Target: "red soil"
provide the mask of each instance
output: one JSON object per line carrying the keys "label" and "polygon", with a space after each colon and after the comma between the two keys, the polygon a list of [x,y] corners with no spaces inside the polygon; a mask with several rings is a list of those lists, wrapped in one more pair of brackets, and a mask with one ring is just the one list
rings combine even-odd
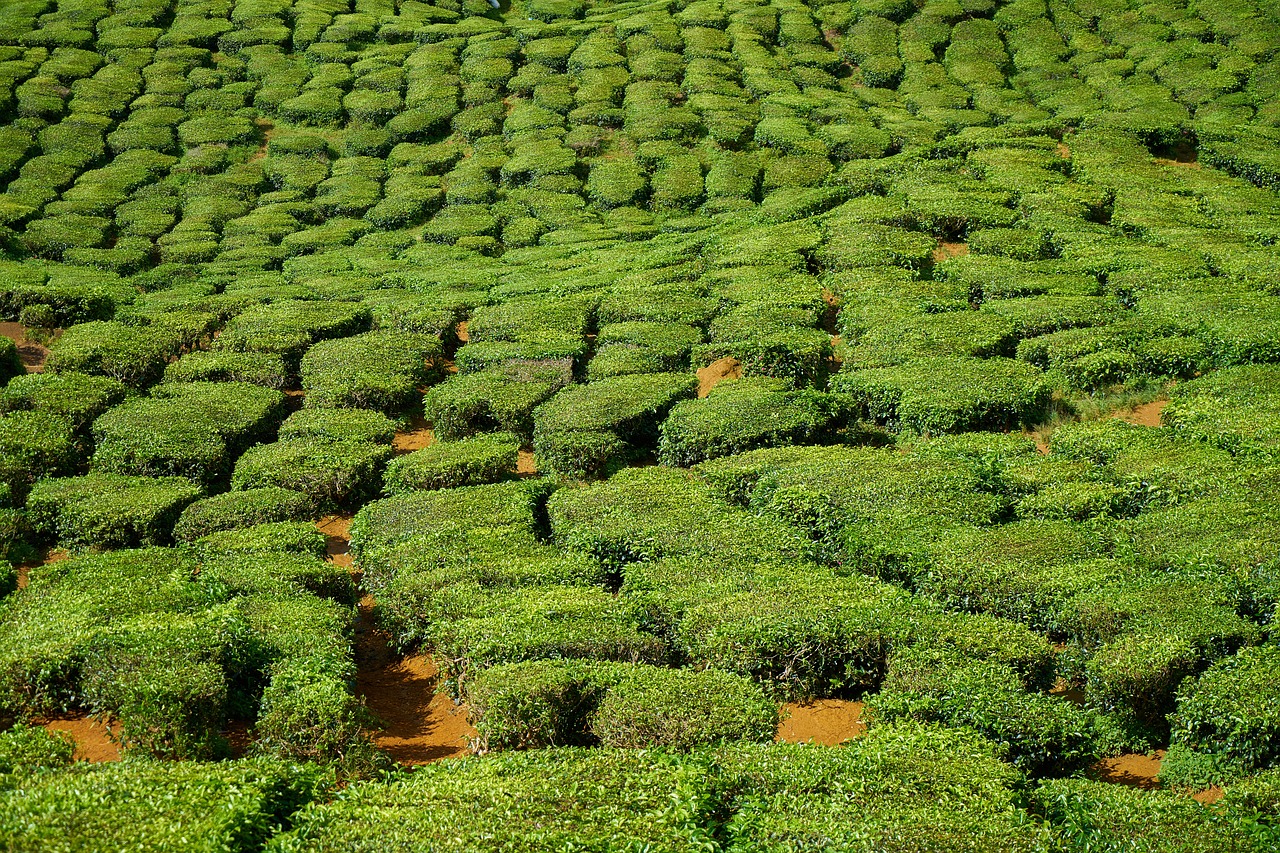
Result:
{"label": "red soil", "polygon": [[1094,776],[1101,781],[1148,790],[1153,790],[1159,787],[1158,774],[1165,751],[1159,750],[1149,755],[1137,754],[1128,754],[1100,760],[1091,769]]}
{"label": "red soil", "polygon": [[1059,142],[1056,146],[1056,150],[1060,157],[1064,159],[1070,159],[1071,155],[1071,152],[1069,148],[1065,143]]}
{"label": "red soil", "polygon": [[696,374],[700,383],[698,394],[700,398],[706,397],[716,385],[725,380],[736,380],[742,377],[742,370],[740,362],[732,357],[724,357],[697,371]]}
{"label": "red soil", "polygon": [[532,476],[537,474],[538,470],[533,451],[526,449],[522,449],[518,451],[516,471],[518,475],[525,476]]}
{"label": "red soil", "polygon": [[65,549],[49,549],[44,555],[40,561],[36,562],[20,564],[17,567],[17,589],[25,589],[29,582],[30,570],[39,566],[53,564],[68,559],[70,555]]}
{"label": "red soil", "polygon": [[392,441],[393,450],[398,454],[406,454],[429,446],[435,442],[434,432],[420,415],[411,421],[407,430],[397,432]]}
{"label": "red soil", "polygon": [[427,655],[396,656],[390,648],[388,635],[373,625],[373,598],[367,595],[360,605],[360,617],[357,624],[357,691],[381,726],[373,734],[373,744],[400,764],[415,765],[469,754],[469,743],[479,735],[468,722],[465,709],[456,707],[446,693],[437,693],[438,670],[433,660]]}
{"label": "red soil", "polygon": [[1116,412],[1113,416],[1131,424],[1149,427],[1161,427],[1161,413],[1167,406],[1169,402],[1166,398],[1137,406],[1131,409]]}
{"label": "red soil", "polygon": [[456,336],[460,343],[466,344],[469,341],[468,320],[462,320],[457,324],[456,331]]}
{"label": "red soil", "polygon": [[121,760],[121,748],[113,738],[119,734],[118,723],[107,726],[88,716],[80,717],[59,717],[42,722],[43,727],[52,732],[64,732],[75,745],[74,759],[94,763]]}
{"label": "red soil", "polygon": [[0,322],[0,336],[8,337],[16,344],[19,357],[28,373],[42,372],[49,353],[48,348],[27,338],[27,329],[19,323],[13,322]]}
{"label": "red soil", "polygon": [[940,262],[952,258],[968,256],[969,252],[969,248],[967,242],[953,242],[940,240],[937,247],[933,253],[932,258],[934,262]]}
{"label": "red soil", "polygon": [[798,743],[812,742],[826,746],[837,746],[862,734],[866,729],[866,723],[861,719],[864,706],[863,702],[834,699],[821,699],[803,703],[787,703],[783,709],[783,717],[776,736],[777,742]]}
{"label": "red soil", "polygon": [[352,519],[352,515],[330,515],[322,518],[315,523],[316,528],[326,536],[326,551],[328,560],[334,564],[348,569],[352,568],[352,562],[349,550],[350,539],[349,530]]}

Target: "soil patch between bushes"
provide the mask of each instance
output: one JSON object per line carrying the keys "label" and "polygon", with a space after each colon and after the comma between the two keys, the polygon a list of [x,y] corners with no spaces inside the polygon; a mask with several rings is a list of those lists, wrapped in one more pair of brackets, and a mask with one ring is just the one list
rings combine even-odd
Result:
{"label": "soil patch between bushes", "polygon": [[377,721],[372,737],[373,745],[400,764],[413,765],[468,755],[470,741],[479,735],[468,722],[465,709],[454,705],[447,693],[437,692],[439,672],[431,656],[416,654],[398,658],[391,648],[389,635],[375,626],[373,597],[367,596],[361,601],[357,627],[357,691]]}
{"label": "soil patch between bushes", "polygon": [[406,430],[398,431],[394,437],[392,443],[393,450],[400,455],[407,454],[427,447],[435,443],[434,431],[430,428],[422,417],[418,416],[412,419]]}
{"label": "soil patch between bushes", "polygon": [[731,355],[717,360],[695,372],[700,382],[698,393],[699,398],[705,398],[721,381],[730,381],[740,379],[742,375],[741,363]]}
{"label": "soil patch between bushes", "polygon": [[1117,412],[1112,416],[1131,424],[1148,427],[1161,427],[1161,413],[1170,402],[1166,398],[1139,405],[1133,408]]}
{"label": "soil patch between bushes", "polygon": [[121,747],[113,738],[119,734],[119,725],[114,723],[109,726],[89,716],[68,716],[54,718],[42,722],[43,727],[52,732],[64,732],[75,744],[74,760],[96,763],[118,761],[121,757]]}
{"label": "soil patch between bushes", "polygon": [[777,742],[796,743],[811,742],[827,746],[837,746],[864,733],[867,727],[862,718],[864,702],[835,699],[820,699],[802,703],[787,703],[783,709],[783,717],[776,736]]}
{"label": "soil patch between bushes", "polygon": [[26,327],[16,322],[0,322],[0,336],[8,337],[15,343],[18,355],[24,367],[28,373],[43,372],[44,366],[49,354],[49,350],[46,346],[28,339]]}

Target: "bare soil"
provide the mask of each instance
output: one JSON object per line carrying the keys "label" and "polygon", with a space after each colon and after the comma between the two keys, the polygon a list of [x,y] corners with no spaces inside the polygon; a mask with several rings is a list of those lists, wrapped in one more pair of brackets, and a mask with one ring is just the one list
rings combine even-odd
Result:
{"label": "bare soil", "polygon": [[963,257],[969,255],[969,248],[967,242],[956,242],[940,240],[937,247],[934,251],[932,256],[933,262],[941,262],[952,258]]}
{"label": "bare soil", "polygon": [[455,705],[446,693],[438,692],[438,669],[429,655],[396,656],[390,647],[388,634],[375,626],[373,613],[374,599],[367,595],[361,603],[357,629],[357,691],[381,726],[371,734],[374,745],[400,764],[413,765],[468,755],[470,742],[479,735],[468,721],[465,709]]}
{"label": "bare soil", "polygon": [[8,337],[16,344],[19,357],[27,372],[31,373],[42,372],[49,353],[48,347],[27,338],[27,329],[22,324],[14,322],[0,322],[0,336]]}
{"label": "bare soil", "polygon": [[1198,151],[1195,146],[1184,140],[1174,147],[1158,152],[1169,156],[1159,156],[1154,158],[1156,163],[1167,166],[1174,166],[1188,168],[1201,168],[1198,159]]}
{"label": "bare soil", "polygon": [[1073,685],[1060,677],[1049,692],[1049,695],[1082,707],[1085,703],[1085,695],[1082,689]]}
{"label": "bare soil", "polygon": [[535,476],[538,472],[537,464],[534,454],[532,450],[523,448],[518,451],[516,473],[521,476]]}
{"label": "bare soil", "polygon": [[325,516],[315,523],[316,528],[326,536],[326,551],[328,560],[336,565],[349,569],[353,567],[350,552],[350,538],[349,531],[353,515],[330,515]]}
{"label": "bare soil", "polygon": [[456,336],[459,342],[463,344],[467,343],[469,340],[469,320],[462,320],[457,325],[456,330]]}
{"label": "bare soil", "polygon": [[787,703],[783,709],[783,717],[776,736],[777,742],[798,743],[812,742],[826,746],[837,746],[864,733],[867,725],[862,719],[864,702],[834,699],[821,699],[803,703]]}
{"label": "bare soil", "polygon": [[50,719],[42,722],[43,727],[52,732],[64,732],[75,744],[74,760],[96,763],[121,760],[121,750],[119,745],[113,738],[119,734],[119,724],[106,725],[88,716],[69,716]]}
{"label": "bare soil", "polygon": [[1166,750],[1158,750],[1151,754],[1127,754],[1098,761],[1091,769],[1092,775],[1101,781],[1146,790],[1153,790],[1159,787],[1158,774]]}
{"label": "bare soil", "polygon": [[30,570],[39,566],[53,564],[68,559],[70,555],[65,549],[55,548],[46,551],[41,559],[36,562],[19,564],[17,568],[17,589],[25,589],[29,582]]}
{"label": "bare soil", "polygon": [[700,383],[698,393],[699,398],[705,398],[717,384],[723,381],[740,379],[742,375],[742,368],[740,362],[732,357],[724,357],[700,369],[696,373]]}
{"label": "bare soil", "polygon": [[1071,155],[1071,152],[1068,146],[1062,142],[1058,142],[1056,146],[1056,151],[1062,159],[1070,159]]}
{"label": "bare soil", "polygon": [[414,417],[406,430],[397,432],[392,441],[393,450],[400,455],[410,453],[427,447],[435,443],[434,433],[421,416]]}
{"label": "bare soil", "polygon": [[1112,416],[1134,425],[1150,427],[1161,427],[1161,414],[1170,401],[1166,399],[1160,399],[1129,409],[1118,411]]}

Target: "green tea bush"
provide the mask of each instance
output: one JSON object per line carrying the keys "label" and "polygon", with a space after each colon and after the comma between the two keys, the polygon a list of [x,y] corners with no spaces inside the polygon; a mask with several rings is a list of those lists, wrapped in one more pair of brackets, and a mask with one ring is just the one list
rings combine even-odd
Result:
{"label": "green tea bush", "polygon": [[483,672],[468,688],[468,701],[485,750],[514,749],[598,742],[605,747],[661,747],[679,751],[727,740],[771,741],[777,729],[777,707],[746,679],[713,671],[670,670],[643,665],[577,661],[532,661],[499,667]]}
{"label": "green tea bush", "polygon": [[231,480],[232,490],[278,487],[299,491],[314,499],[318,508],[355,506],[376,495],[380,489],[382,472],[392,453],[390,447],[361,441],[297,438],[270,444],[262,444],[248,450],[236,463]]}
{"label": "green tea bush", "polygon": [[533,410],[552,396],[569,381],[565,369],[554,363],[539,363],[535,361],[522,364],[517,362],[468,373],[460,373],[431,388],[424,397],[424,414],[433,424],[438,439],[455,440],[477,433],[496,429],[516,434],[526,441],[532,440],[534,429]]}
{"label": "green tea bush", "polygon": [[94,420],[93,432],[96,446],[92,464],[94,471],[152,476],[180,475],[206,487],[225,481],[237,456],[251,445],[272,437],[284,413],[284,396],[281,392],[243,383],[175,383],[158,386],[151,397],[126,402]]}
{"label": "green tea bush", "polygon": [[33,488],[27,500],[28,513],[34,528],[43,536],[69,549],[125,547],[165,543],[171,540],[172,530],[183,509],[200,495],[199,489],[185,478],[175,477],[152,478],[103,473],[94,473],[81,477],[45,479]]}
{"label": "green tea bush", "polygon": [[1240,457],[1262,461],[1276,458],[1277,437],[1272,425],[1280,405],[1276,390],[1280,372],[1271,365],[1250,365],[1223,369],[1178,385],[1172,393],[1170,403],[1160,416],[1177,434],[1206,442]]}
{"label": "green tea bush", "polygon": [[170,358],[179,352],[183,344],[181,332],[158,324],[146,326],[129,326],[114,322],[95,321],[70,327],[52,346],[46,367],[56,373],[78,372],[109,377],[134,387],[146,386],[160,379]]}
{"label": "green tea bush", "polygon": [[718,384],[705,399],[678,403],[662,424],[658,458],[662,464],[686,467],[716,457],[734,454],[759,447],[820,442],[831,436],[841,414],[839,403],[828,395],[808,389],[791,390],[783,380],[743,379]]}
{"label": "green tea bush", "polygon": [[[1217,767],[1240,773],[1248,773],[1275,765],[1279,731],[1273,683],[1270,676],[1277,658],[1277,648],[1269,645],[1243,649],[1236,656],[1223,659],[1197,678],[1184,681],[1178,690],[1176,708],[1170,718],[1171,743],[1191,753],[1212,757]],[[1210,781],[1220,785],[1220,779]]]}
{"label": "green tea bush", "polygon": [[1009,359],[933,358],[912,360],[900,366],[840,373],[832,382],[833,391],[848,395],[868,417],[893,429],[924,434],[936,434],[977,429],[1004,429],[1021,424],[1035,423],[1045,412],[1050,396],[1050,386],[1035,367]]}
{"label": "green tea bush", "polygon": [[63,769],[71,764],[75,745],[67,738],[40,727],[20,723],[0,733],[0,790],[7,790],[18,787],[18,783],[42,770]]}
{"label": "green tea bush", "polygon": [[199,850],[212,843],[228,850],[248,850],[269,840],[274,828],[324,791],[326,775],[313,766],[263,760],[237,762],[197,763],[124,762],[78,766],[64,773],[38,774],[23,786],[0,795],[5,800],[0,835],[7,847],[80,851],[128,846],[138,850]]}
{"label": "green tea bush", "polygon": [[994,661],[967,658],[952,651],[925,645],[893,653],[883,686],[869,704],[876,722],[906,718],[971,727],[999,746],[1001,755],[1030,775],[1066,775],[1091,763],[1097,756],[1097,746],[1090,719],[1084,710],[1043,694],[1026,693],[1020,678],[1007,665]]}
{"label": "green tea bush", "polygon": [[303,409],[293,413],[281,424],[278,434],[279,441],[295,439],[321,439],[341,441],[371,442],[377,444],[390,444],[394,438],[397,424],[383,413],[361,409],[323,409]]}
{"label": "green tea bush", "polygon": [[282,389],[290,383],[282,355],[270,353],[194,351],[185,355],[165,369],[164,378],[166,382],[225,382],[248,383],[272,389]]}
{"label": "green tea bush", "polygon": [[416,402],[417,388],[426,381],[430,363],[441,356],[440,340],[432,336],[391,330],[380,330],[335,340],[323,341],[311,347],[301,361],[300,370],[307,407],[336,407],[369,408],[389,413],[401,411]]}
{"label": "green tea bush", "polygon": [[109,378],[69,372],[65,373],[38,373],[16,377],[0,390],[0,412],[36,411],[54,415],[69,421],[75,434],[81,434],[96,417],[125,399],[127,389],[122,383]]}
{"label": "green tea bush", "polygon": [[663,640],[638,628],[626,605],[602,589],[563,587],[526,588],[491,596],[485,612],[441,624],[434,633],[434,654],[449,690],[457,697],[462,696],[468,682],[480,671],[498,665],[538,659],[589,659],[661,664],[670,654]]}
{"label": "green tea bush", "polygon": [[[580,843],[607,849],[632,845],[656,849],[681,849],[703,833],[700,823],[705,808],[696,804],[703,767],[648,751],[579,750],[547,750],[491,756],[476,761],[440,763],[389,784],[362,783],[351,786],[342,800],[304,810],[295,817],[292,829],[275,840],[272,847],[281,853],[360,843],[373,830],[385,844],[414,845],[440,843],[480,847],[497,843],[521,848]],[[452,818],[461,807],[483,816],[480,823],[458,826]],[[679,808],[671,808],[673,791],[686,791]],[[515,813],[507,807],[513,797],[529,805]],[[534,795],[548,790],[563,793],[547,798]]]}
{"label": "green tea bush", "polygon": [[262,554],[296,554],[318,559],[325,555],[325,537],[309,522],[266,522],[243,528],[212,532],[196,540],[194,544],[198,552],[203,556]]}
{"label": "green tea bush", "polygon": [[68,422],[57,414],[38,411],[19,411],[0,416],[0,467],[5,485],[6,498],[21,499],[35,482],[41,478],[75,473],[78,467],[79,448]]}
{"label": "green tea bush", "polygon": [[262,352],[280,354],[290,370],[295,370],[305,350],[316,341],[347,336],[367,330],[371,322],[371,313],[366,306],[356,303],[334,302],[312,302],[284,300],[250,309],[237,315],[224,329],[213,345],[213,351]]}
{"label": "green tea bush", "polygon": [[572,386],[535,410],[534,448],[541,467],[569,476],[583,477],[595,472],[625,446],[642,448],[657,446],[659,424],[677,401],[694,394],[696,379],[685,375],[671,374],[638,374],[604,379],[583,386]]}
{"label": "green tea bush", "polygon": [[389,495],[424,489],[437,489],[496,482],[514,474],[520,440],[509,432],[480,435],[451,442],[440,442],[396,459],[389,464],[384,475],[384,492]]}
{"label": "green tea bush", "polygon": [[212,533],[243,528],[270,522],[301,521],[313,517],[315,509],[307,495],[287,489],[275,487],[232,492],[195,501],[184,509],[174,528],[174,538],[179,541],[190,542]]}

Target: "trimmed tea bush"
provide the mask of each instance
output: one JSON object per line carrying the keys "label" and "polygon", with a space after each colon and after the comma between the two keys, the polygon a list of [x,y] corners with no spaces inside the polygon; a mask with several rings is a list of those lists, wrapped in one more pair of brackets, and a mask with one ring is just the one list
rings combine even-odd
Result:
{"label": "trimmed tea bush", "polygon": [[389,464],[384,476],[384,492],[389,495],[415,490],[448,488],[496,482],[514,474],[520,440],[509,432],[480,435],[452,442],[440,442],[396,459]]}
{"label": "trimmed tea bush", "polygon": [[765,379],[743,379],[718,384],[705,399],[678,403],[662,424],[658,458],[662,464],[687,467],[712,458],[738,453],[758,447],[813,443],[829,438],[840,415],[841,405],[830,396],[810,389],[793,390],[784,381]]}
{"label": "trimmed tea bush", "polygon": [[302,359],[300,371],[307,407],[337,407],[368,408],[389,413],[399,412],[415,402],[418,386],[426,382],[430,363],[441,356],[440,340],[432,336],[389,330],[380,330],[337,340],[324,341],[313,346]]}
{"label": "trimmed tea bush", "polygon": [[184,508],[200,495],[199,488],[186,479],[179,477],[146,477],[101,473],[94,473],[81,477],[45,479],[33,488],[27,500],[28,513],[34,528],[43,536],[69,549],[128,547],[170,542],[173,528]]}
{"label": "trimmed tea bush", "polygon": [[275,487],[238,491],[199,500],[186,507],[174,528],[174,538],[179,541],[193,541],[211,533],[248,527],[269,522],[300,521],[313,517],[315,509],[307,495],[292,490]]}
{"label": "trimmed tea bush", "polygon": [[243,490],[270,487],[286,488],[308,495],[320,509],[355,506],[377,495],[380,489],[383,469],[392,455],[391,447],[360,441],[313,438],[295,438],[274,443],[258,445],[244,453],[236,463],[231,479],[232,490]]}

